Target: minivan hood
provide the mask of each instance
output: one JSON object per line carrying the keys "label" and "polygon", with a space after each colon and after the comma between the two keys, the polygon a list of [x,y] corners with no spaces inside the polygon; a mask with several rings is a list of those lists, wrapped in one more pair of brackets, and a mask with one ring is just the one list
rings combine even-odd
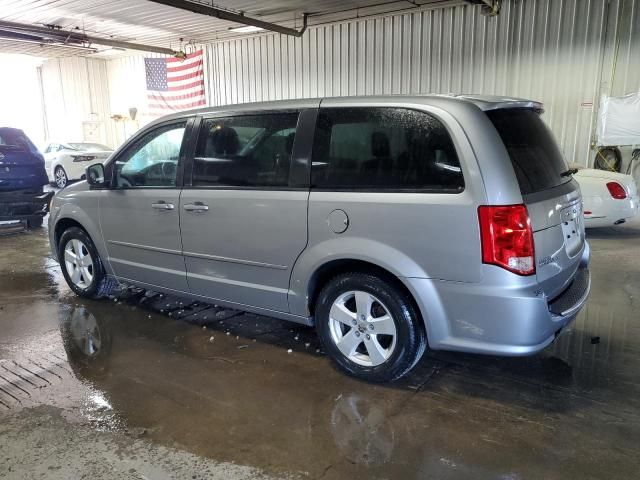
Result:
{"label": "minivan hood", "polygon": [[63,198],[72,197],[79,192],[88,191],[90,188],[86,180],[82,180],[71,184],[56,193],[56,197]]}

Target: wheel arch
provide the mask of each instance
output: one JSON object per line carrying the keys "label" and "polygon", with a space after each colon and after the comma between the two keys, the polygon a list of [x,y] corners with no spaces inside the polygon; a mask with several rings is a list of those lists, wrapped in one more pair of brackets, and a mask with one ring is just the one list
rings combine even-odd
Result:
{"label": "wheel arch", "polygon": [[61,168],[65,173],[66,175],[66,170],[62,162],[59,158],[53,161],[52,160],[51,167],[52,173],[56,174],[55,173],[56,169]]}
{"label": "wheel arch", "polygon": [[50,238],[52,253],[57,258],[60,239],[64,231],[72,227],[76,227],[82,229],[91,239],[97,250],[107,274],[114,274],[110,264],[106,245],[102,236],[100,227],[87,212],[77,208],[72,204],[65,204],[60,207],[59,212],[53,212],[57,214],[50,233]]}
{"label": "wheel arch", "polygon": [[64,232],[70,228],[75,227],[82,229],[90,238],[91,236],[85,227],[79,222],[72,218],[66,217],[58,220],[54,227],[54,246],[57,253],[59,247],[59,243],[60,239]]}
{"label": "wheel arch", "polygon": [[[390,381],[401,377],[413,368],[422,355],[429,342],[428,328],[419,305],[411,289],[398,277],[388,270],[374,263],[361,260],[345,258],[333,260],[322,265],[312,276],[312,280],[309,285],[310,293],[310,308],[317,315],[322,315],[322,320],[318,320],[316,328],[323,344],[332,360],[348,373],[374,381]],[[328,285],[329,290],[333,295],[360,289],[357,285],[363,285],[362,289],[367,290],[364,285],[377,285],[377,289],[385,292],[378,301],[386,303],[386,297],[399,307],[398,315],[404,316],[410,328],[398,328],[398,319],[392,320],[396,327],[394,343],[403,329],[402,342],[403,346],[399,354],[392,357],[394,350],[381,363],[361,364],[339,346],[340,341],[331,325],[330,302],[336,301],[334,296],[328,297],[323,292],[323,285]],[[362,336],[358,341],[366,344],[370,333],[378,333],[377,329],[371,324],[367,326],[359,326]],[[357,344],[359,336],[356,316],[351,316],[350,328],[346,327],[349,334],[355,332],[354,338]],[[339,284],[333,284],[329,281],[337,275],[347,273],[354,274],[337,277]],[[394,315],[387,305],[383,304],[388,314]],[[371,354],[371,350],[365,346],[367,356]],[[342,325],[340,329],[346,335]],[[387,348],[390,344],[386,344],[383,348]],[[412,309],[415,313],[409,314]]]}
{"label": "wheel arch", "polygon": [[308,309],[310,314],[314,315],[317,300],[321,290],[331,279],[339,275],[350,272],[367,273],[371,273],[392,284],[406,293],[411,300],[418,313],[422,316],[421,312],[412,292],[404,282],[396,275],[387,269],[377,264],[372,262],[354,258],[340,258],[330,260],[320,265],[310,276],[307,287]]}

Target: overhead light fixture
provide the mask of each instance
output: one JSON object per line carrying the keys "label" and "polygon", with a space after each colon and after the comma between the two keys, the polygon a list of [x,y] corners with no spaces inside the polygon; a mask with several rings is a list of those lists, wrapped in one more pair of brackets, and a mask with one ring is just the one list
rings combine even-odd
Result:
{"label": "overhead light fixture", "polygon": [[254,26],[249,25],[245,26],[229,28],[230,31],[241,33],[251,33],[266,30],[263,28],[258,27]]}

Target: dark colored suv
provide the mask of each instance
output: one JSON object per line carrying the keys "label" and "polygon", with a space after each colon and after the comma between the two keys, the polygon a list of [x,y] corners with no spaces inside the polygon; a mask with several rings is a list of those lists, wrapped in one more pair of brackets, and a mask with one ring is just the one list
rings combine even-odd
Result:
{"label": "dark colored suv", "polygon": [[49,201],[54,192],[43,192],[43,186],[48,184],[48,180],[44,165],[44,158],[22,130],[12,128],[0,127],[0,221],[15,220],[23,221],[28,227],[36,227],[42,225],[43,217],[48,211]]}

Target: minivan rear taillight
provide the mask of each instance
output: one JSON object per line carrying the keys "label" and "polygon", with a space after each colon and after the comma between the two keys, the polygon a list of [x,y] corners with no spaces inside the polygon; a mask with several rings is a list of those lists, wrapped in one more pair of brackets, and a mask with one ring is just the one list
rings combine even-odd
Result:
{"label": "minivan rear taillight", "polygon": [[627,197],[625,189],[619,183],[615,182],[608,182],[606,185],[609,192],[614,199],[624,199]]}
{"label": "minivan rear taillight", "polygon": [[530,275],[535,273],[533,233],[527,209],[524,204],[505,206],[480,206],[478,209],[482,248],[483,263],[496,265],[520,275]]}

